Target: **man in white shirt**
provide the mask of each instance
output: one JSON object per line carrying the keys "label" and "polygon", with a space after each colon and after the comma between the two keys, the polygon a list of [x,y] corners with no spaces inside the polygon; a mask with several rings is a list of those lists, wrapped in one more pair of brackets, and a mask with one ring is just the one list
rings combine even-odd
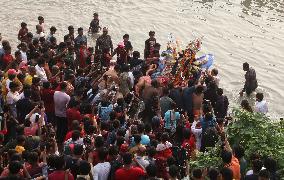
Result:
{"label": "man in white shirt", "polygon": [[28,62],[27,55],[26,53],[28,49],[27,44],[28,43],[22,42],[19,47],[18,47],[20,51],[22,56],[22,60],[26,63]]}
{"label": "man in white shirt", "polygon": [[106,161],[106,160],[108,153],[107,149],[105,148],[100,148],[98,152],[99,163],[98,164],[94,166],[93,175],[93,179],[96,180],[107,180],[110,172],[111,167],[110,163]]}
{"label": "man in white shirt", "polygon": [[50,29],[50,34],[47,35],[46,39],[49,43],[50,41],[50,39],[52,36],[53,38],[56,31],[57,30],[55,26],[52,26]]}
{"label": "man in white shirt", "polygon": [[257,93],[256,96],[255,111],[258,112],[265,114],[268,113],[268,109],[267,102],[262,98],[264,98],[263,93]]}
{"label": "man in white shirt", "polygon": [[70,100],[70,96],[65,92],[67,87],[67,83],[66,82],[62,82],[60,86],[61,90],[62,91],[56,91],[54,94],[54,104],[56,120],[57,128],[56,134],[58,142],[61,143],[63,143],[65,137],[68,130],[68,123],[66,114],[67,108],[67,106]]}
{"label": "man in white shirt", "polygon": [[46,73],[44,69],[45,64],[45,60],[43,59],[39,59],[38,63],[35,67],[37,76],[41,79],[41,82],[45,82],[48,81]]}

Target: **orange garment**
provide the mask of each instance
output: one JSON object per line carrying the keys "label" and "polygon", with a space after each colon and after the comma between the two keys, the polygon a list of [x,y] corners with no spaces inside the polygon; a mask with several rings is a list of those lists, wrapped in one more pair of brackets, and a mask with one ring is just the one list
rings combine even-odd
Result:
{"label": "orange garment", "polygon": [[240,166],[239,162],[237,158],[233,156],[230,164],[225,165],[225,167],[227,167],[231,169],[233,173],[233,179],[238,180],[240,180],[241,179]]}

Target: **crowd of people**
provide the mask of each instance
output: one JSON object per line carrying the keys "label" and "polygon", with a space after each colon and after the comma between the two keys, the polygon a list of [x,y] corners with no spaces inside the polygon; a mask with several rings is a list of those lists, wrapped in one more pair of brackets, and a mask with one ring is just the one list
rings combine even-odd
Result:
{"label": "crowd of people", "polygon": [[[213,180],[221,179],[225,180],[240,179],[276,180],[276,161],[271,158],[263,159],[257,154],[253,154],[248,162],[244,158],[244,149],[240,146],[231,147],[224,134],[224,128],[230,121],[228,114],[229,101],[219,86],[220,79],[217,69],[203,71],[189,80],[186,87],[174,85],[171,80],[162,83],[151,76],[157,67],[160,56],[160,45],[156,40],[154,31],[149,31],[149,39],[145,40],[144,59],[140,59],[140,52],[135,50],[130,41],[128,33],[124,35],[122,40],[115,48],[107,29],[100,26],[98,14],[94,12],[94,18],[90,24],[89,33],[99,33],[102,29],[102,34],[97,38],[95,47],[89,47],[83,28],[79,27],[77,36],[73,26],[69,26],[63,42],[58,42],[56,26],[51,26],[48,33],[43,17],[39,16],[35,34],[29,30],[26,23],[22,21],[18,36],[19,43],[17,49],[13,50],[9,42],[1,37],[0,58],[1,95],[0,100],[1,125],[0,140],[1,145],[0,174],[0,179],[11,179],[87,180],[91,179],[102,180],[171,179],[169,180],[188,178],[196,180],[208,179]],[[188,163],[194,159],[197,152],[206,152],[208,147],[214,147],[220,137],[224,145],[221,154],[224,165],[221,169],[214,169],[191,168]],[[245,62],[242,68],[246,71],[245,78],[246,82],[240,95],[252,93],[257,87],[256,72]],[[268,109],[262,93],[256,93],[256,108],[251,107],[246,99],[242,101],[241,106],[245,111],[267,113]],[[246,171],[251,166],[252,170]]]}

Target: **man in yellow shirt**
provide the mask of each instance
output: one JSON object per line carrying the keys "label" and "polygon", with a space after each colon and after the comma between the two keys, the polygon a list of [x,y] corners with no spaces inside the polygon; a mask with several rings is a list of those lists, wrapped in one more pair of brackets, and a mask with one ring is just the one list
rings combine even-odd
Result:
{"label": "man in yellow shirt", "polygon": [[29,69],[29,73],[26,77],[24,81],[25,86],[26,85],[30,85],[31,87],[32,83],[32,80],[33,78],[36,74],[36,70],[34,66],[30,66]]}

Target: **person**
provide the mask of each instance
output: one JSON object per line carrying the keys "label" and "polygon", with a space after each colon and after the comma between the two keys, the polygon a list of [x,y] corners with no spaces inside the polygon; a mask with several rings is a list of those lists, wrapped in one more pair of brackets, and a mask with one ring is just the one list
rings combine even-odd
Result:
{"label": "person", "polygon": [[55,36],[53,35],[55,34],[57,30],[55,26],[52,26],[50,29],[50,34],[47,35],[46,40],[48,42],[50,42],[50,38]]}
{"label": "person", "polygon": [[123,35],[123,37],[124,47],[129,57],[130,57],[131,52],[133,49],[133,47],[130,41],[129,40],[129,34],[127,34]]}
{"label": "person", "polygon": [[106,160],[108,153],[107,149],[105,148],[101,148],[100,150],[99,148],[98,155],[99,159],[99,163],[94,166],[93,175],[94,175],[93,178],[95,180],[108,180],[108,178],[110,171],[111,167],[110,163],[106,161]]}
{"label": "person", "polygon": [[265,159],[264,162],[264,166],[269,173],[270,175],[269,179],[272,180],[278,180],[280,179],[280,175],[277,172],[277,164],[276,160],[270,157],[269,157]]}
{"label": "person", "polygon": [[247,180],[258,180],[258,175],[262,168],[263,164],[261,160],[254,160],[252,163],[253,174],[247,175],[246,175],[244,179]]}
{"label": "person", "polygon": [[156,44],[155,33],[154,31],[150,31],[149,34],[150,38],[145,41],[144,58],[145,59],[147,59],[154,51],[154,45]]}
{"label": "person", "polygon": [[226,167],[222,169],[221,172],[221,176],[222,180],[233,180],[234,179],[233,172],[230,168]]}
{"label": "person", "polygon": [[241,179],[245,179],[244,178],[246,174],[247,164],[247,162],[244,156],[245,156],[245,150],[242,146],[238,145],[237,145],[233,147],[233,151],[234,155],[238,160],[240,164],[241,178]]}
{"label": "person", "polygon": [[57,128],[56,135],[59,143],[62,143],[66,134],[68,130],[68,122],[66,116],[67,106],[70,100],[70,96],[65,92],[67,87],[67,83],[66,82],[62,82],[60,86],[61,87],[61,91],[56,91],[54,94],[54,100],[55,112]]}
{"label": "person", "polygon": [[41,100],[42,100],[45,106],[45,110],[47,117],[48,122],[53,124],[55,127],[54,116],[54,94],[55,92],[52,88],[51,90],[51,86],[50,82],[43,82],[43,87],[40,91]]}
{"label": "person", "polygon": [[202,108],[204,95],[203,92],[203,86],[199,85],[195,88],[195,90],[192,97],[193,103],[193,112],[194,116],[199,116],[201,114],[201,110]]}
{"label": "person", "polygon": [[8,105],[9,105],[11,113],[13,117],[17,118],[17,112],[16,105],[17,101],[21,98],[20,97],[18,90],[19,87],[17,83],[13,82],[12,81],[9,85],[9,87],[10,91],[8,93],[6,98],[7,104]]}
{"label": "person", "polygon": [[52,173],[48,175],[48,179],[50,180],[54,180],[65,179],[66,176],[66,179],[70,180],[74,180],[74,179],[73,175],[69,172],[70,171],[64,170],[65,166],[65,161],[63,156],[55,156],[54,159],[54,167],[55,169],[53,173],[52,171]]}
{"label": "person", "polygon": [[68,29],[69,33],[68,34],[64,36],[64,42],[69,42],[71,46],[72,45],[74,44],[74,28],[71,24],[69,27],[68,25]]}
{"label": "person", "polygon": [[180,114],[176,109],[176,104],[174,103],[172,103],[170,109],[166,111],[165,116],[164,114],[165,127],[164,127],[166,131],[172,134],[176,132],[175,131],[177,126],[177,124],[180,119]]}
{"label": "person", "polygon": [[123,180],[127,179],[132,180],[136,180],[145,176],[146,174],[144,170],[139,167],[132,166],[132,154],[130,153],[125,153],[123,156],[123,162],[124,166],[123,167],[118,169],[115,173],[115,179],[118,180]]}
{"label": "person", "polygon": [[28,47],[26,42],[21,42],[23,43],[20,43],[18,47],[21,53],[22,61],[26,63],[28,63],[27,53],[28,49]]}
{"label": "person", "polygon": [[246,110],[247,112],[251,112],[252,114],[253,110],[248,101],[249,100],[243,100],[242,99],[241,104],[242,109]]}
{"label": "person", "polygon": [[203,174],[201,169],[197,168],[195,169],[193,169],[192,174],[192,179],[195,180],[199,180],[203,179]]}
{"label": "person", "polygon": [[21,28],[18,33],[18,40],[22,42],[26,42],[27,41],[27,37],[28,31],[27,24],[24,22],[21,23]]}
{"label": "person", "polygon": [[258,86],[258,83],[256,77],[256,73],[254,69],[250,67],[250,65],[247,62],[243,63],[243,70],[246,72],[245,77],[245,83],[244,87],[240,93],[241,97],[245,91],[247,95],[249,95],[254,91],[255,91]]}
{"label": "person", "polygon": [[169,89],[166,87],[164,87],[163,90],[163,95],[160,99],[161,114],[163,118],[165,114],[169,109],[170,111],[171,106],[174,102],[169,96]]}
{"label": "person", "polygon": [[224,118],[228,115],[227,114],[229,103],[228,99],[227,97],[223,95],[223,90],[222,88],[218,88],[217,91],[217,100],[215,106],[214,111],[216,115],[216,118]]}
{"label": "person", "polygon": [[268,108],[267,103],[264,99],[263,93],[257,93],[256,96],[255,111],[255,112],[264,113],[262,114],[267,114],[268,112]]}
{"label": "person", "polygon": [[219,87],[220,79],[219,75],[218,74],[218,69],[215,68],[211,70],[211,74],[210,74],[213,78],[213,80],[217,86],[218,87]]}
{"label": "person", "polygon": [[40,25],[43,33],[44,31],[45,33],[44,24],[44,18],[42,16],[38,16],[38,25]]}
{"label": "person", "polygon": [[111,55],[113,57],[116,53],[117,55],[117,64],[121,66],[126,65],[128,62],[128,54],[125,48],[125,46],[124,42],[120,42],[120,44],[119,42],[116,49],[115,47],[115,49]]}
{"label": "person", "polygon": [[36,32],[33,37],[33,39],[37,39],[38,40],[43,37],[45,37],[44,30],[43,32],[43,27],[42,26],[38,24],[37,26],[36,24]]}
{"label": "person", "polygon": [[231,152],[227,150],[223,150],[221,154],[221,157],[225,165],[223,166],[226,168],[228,168],[232,170],[233,174],[233,178],[239,180],[241,177],[240,171],[240,167],[239,162],[237,158],[233,156],[232,152]]}
{"label": "person", "polygon": [[190,121],[192,121],[194,119],[193,110],[193,94],[195,90],[196,87],[195,82],[194,80],[189,80],[188,83],[188,87],[187,87],[183,89],[182,97],[184,110],[186,111]]}
{"label": "person", "polygon": [[36,66],[35,67],[36,73],[39,78],[40,78],[41,82],[45,82],[48,81],[47,75],[45,70],[44,68],[46,63],[44,59],[42,58],[40,59],[39,60]]}
{"label": "person", "polygon": [[18,100],[16,104],[17,112],[17,116],[19,123],[23,123],[25,119],[25,117],[33,108],[33,102],[31,100],[31,90],[29,89],[25,89],[24,92],[24,98],[19,100],[19,102]]}
{"label": "person", "polygon": [[114,48],[113,50],[113,45],[112,40],[110,35],[108,35],[108,28],[104,27],[103,30],[103,34],[96,40],[96,44],[95,49],[97,50],[95,51],[100,50],[103,52],[106,50],[110,51],[112,55]]}
{"label": "person", "polygon": [[98,33],[101,29],[100,25],[99,24],[99,17],[98,13],[94,13],[93,15],[93,19],[90,24],[89,31],[87,32],[91,33],[89,32],[94,33]]}
{"label": "person", "polygon": [[74,39],[75,47],[76,51],[78,51],[82,43],[87,45],[87,38],[84,34],[83,36],[83,28],[81,27],[79,28],[78,29],[78,36]]}

